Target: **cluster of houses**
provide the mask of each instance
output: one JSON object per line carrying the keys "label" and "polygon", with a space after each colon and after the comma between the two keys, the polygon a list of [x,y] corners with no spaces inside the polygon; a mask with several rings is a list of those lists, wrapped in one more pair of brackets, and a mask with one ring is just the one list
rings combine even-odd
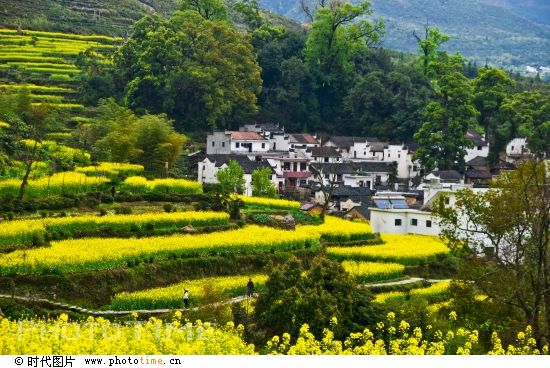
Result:
{"label": "cluster of houses", "polygon": [[259,168],[271,168],[271,180],[282,194],[303,201],[303,210],[311,212],[319,211],[325,199],[326,188],[331,187],[330,212],[336,215],[368,219],[376,232],[439,235],[439,228],[430,211],[432,205],[444,192],[448,201],[453,202],[453,192],[467,187],[476,190],[485,190],[490,181],[504,170],[513,169],[517,163],[530,155],[525,138],[515,138],[507,145],[505,157],[496,164],[491,165],[488,160],[489,146],[482,135],[473,130],[468,130],[466,134],[473,146],[465,151],[466,170],[463,174],[453,170],[445,171],[432,171],[421,176],[420,165],[413,157],[417,144],[390,144],[373,137],[330,136],[322,141],[317,135],[288,133],[277,124],[248,124],[235,131],[217,131],[207,136],[206,152],[195,156],[199,183],[217,183],[216,173],[234,159],[243,168],[245,175],[245,195],[252,195],[252,172]]}

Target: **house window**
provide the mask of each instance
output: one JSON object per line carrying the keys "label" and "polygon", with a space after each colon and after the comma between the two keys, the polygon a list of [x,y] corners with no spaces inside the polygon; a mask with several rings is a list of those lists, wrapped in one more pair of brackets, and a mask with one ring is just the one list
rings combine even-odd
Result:
{"label": "house window", "polygon": [[413,165],[412,171],[414,172],[418,171],[416,170],[418,169],[416,165]]}
{"label": "house window", "polygon": [[430,220],[426,220],[426,226],[427,228],[431,228],[432,226],[432,221]]}
{"label": "house window", "polygon": [[402,157],[400,156],[402,155],[398,154],[398,158]]}
{"label": "house window", "polygon": [[215,147],[215,141],[212,141],[212,147]]}
{"label": "house window", "polygon": [[222,147],[225,147],[225,142],[222,142]]}
{"label": "house window", "polygon": [[418,224],[418,220],[414,218],[412,219],[411,220],[411,226],[417,226]]}
{"label": "house window", "polygon": [[479,151],[482,150],[482,146],[477,146],[477,150]]}
{"label": "house window", "polygon": [[389,152],[388,154],[388,158],[392,157],[391,156]]}
{"label": "house window", "polygon": [[354,151],[354,158],[357,158],[357,153],[358,152]]}
{"label": "house window", "polygon": [[372,152],[372,156],[375,156],[375,152]]}
{"label": "house window", "polygon": [[450,198],[449,197],[445,197],[445,204],[448,205],[450,204]]}
{"label": "house window", "polygon": [[273,150],[276,150],[276,142],[274,142],[273,145]]}
{"label": "house window", "polygon": [[324,162],[327,163],[329,162],[329,158],[328,157],[324,157]]}
{"label": "house window", "polygon": [[236,142],[235,145],[236,148],[240,148],[240,143],[238,142]]}
{"label": "house window", "polygon": [[394,221],[395,226],[401,226],[402,224],[402,220],[400,219],[395,219],[395,223]]}
{"label": "house window", "polygon": [[514,146],[511,146],[511,151],[514,151]]}
{"label": "house window", "polygon": [[262,148],[265,148],[265,143],[262,143]]}
{"label": "house window", "polygon": [[359,181],[359,187],[363,187],[364,186],[364,182],[362,181],[363,180]]}

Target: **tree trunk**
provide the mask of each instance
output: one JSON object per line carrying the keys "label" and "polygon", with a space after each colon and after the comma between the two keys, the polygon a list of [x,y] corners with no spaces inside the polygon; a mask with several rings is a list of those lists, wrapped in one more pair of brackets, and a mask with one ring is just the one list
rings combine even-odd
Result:
{"label": "tree trunk", "polygon": [[22,181],[19,192],[18,199],[22,201],[25,191],[26,187],[28,183],[28,179],[32,170],[32,164],[34,163],[36,152],[38,146],[38,142],[39,141],[35,140],[31,155],[28,162],[27,162],[25,174],[22,180]]}

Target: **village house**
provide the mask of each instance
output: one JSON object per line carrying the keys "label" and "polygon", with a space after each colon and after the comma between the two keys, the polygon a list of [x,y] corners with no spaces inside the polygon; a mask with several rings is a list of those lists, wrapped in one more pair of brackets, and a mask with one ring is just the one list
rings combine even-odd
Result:
{"label": "village house", "polygon": [[[233,160],[237,162],[244,172],[245,186],[243,194],[250,196],[252,195],[252,172],[257,169],[267,168],[272,169],[269,163],[265,160],[251,160],[245,155],[230,155],[216,154],[214,155],[207,155],[198,165],[198,181],[202,183],[213,184],[218,183],[216,175],[219,170],[228,167],[229,162]],[[271,179],[274,184],[276,184],[276,176],[275,172],[272,172]]]}

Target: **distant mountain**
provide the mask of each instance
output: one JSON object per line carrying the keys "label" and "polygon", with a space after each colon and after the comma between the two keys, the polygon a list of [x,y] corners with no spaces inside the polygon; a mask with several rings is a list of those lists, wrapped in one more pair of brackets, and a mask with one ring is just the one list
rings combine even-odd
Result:
{"label": "distant mountain", "polygon": [[[452,39],[446,47],[451,52],[459,51],[465,56],[481,64],[487,63],[507,68],[525,71],[527,66],[550,66],[550,0],[370,0],[373,4],[374,17],[383,17],[386,23],[387,33],[384,42],[385,47],[414,53],[417,48],[412,32],[421,30],[426,23],[437,26],[444,32],[451,35]],[[304,20],[299,0],[260,0],[261,6],[297,20]]]}

